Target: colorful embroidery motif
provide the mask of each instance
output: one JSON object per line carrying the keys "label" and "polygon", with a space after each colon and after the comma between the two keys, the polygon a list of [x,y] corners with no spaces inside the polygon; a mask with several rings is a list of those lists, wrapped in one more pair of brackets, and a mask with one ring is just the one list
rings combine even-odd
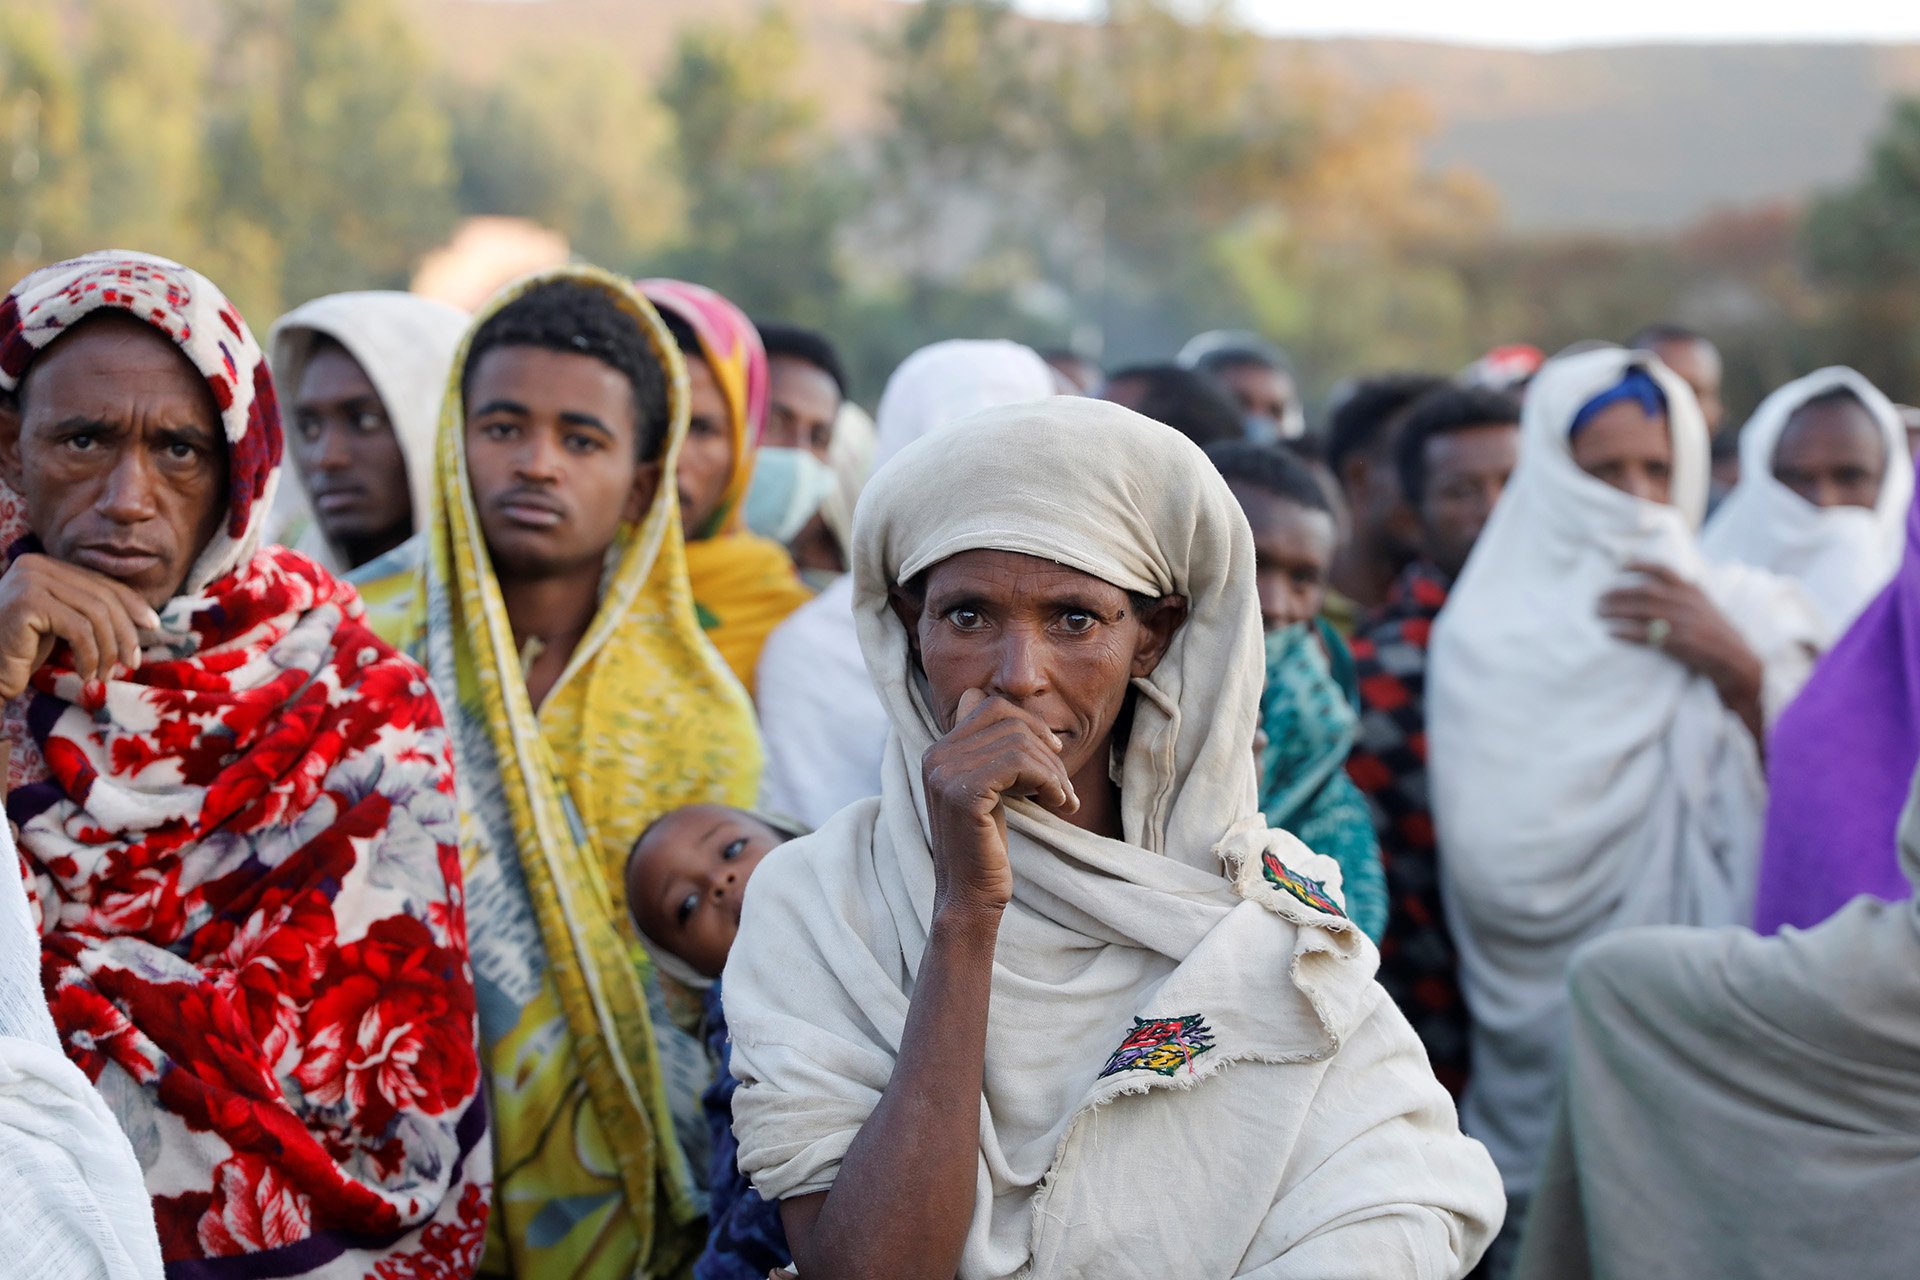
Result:
{"label": "colorful embroidery motif", "polygon": [[1134,1019],[1134,1027],[1100,1072],[1100,1078],[1131,1070],[1145,1070],[1172,1077],[1182,1066],[1189,1066],[1192,1059],[1214,1048],[1213,1034],[1200,1014],[1191,1014],[1180,1017],[1152,1020]]}
{"label": "colorful embroidery motif", "polygon": [[1268,851],[1263,856],[1263,868],[1266,879],[1277,888],[1283,890],[1309,906],[1326,913],[1345,918],[1345,913],[1326,891],[1324,885],[1295,871],[1281,862],[1276,852]]}

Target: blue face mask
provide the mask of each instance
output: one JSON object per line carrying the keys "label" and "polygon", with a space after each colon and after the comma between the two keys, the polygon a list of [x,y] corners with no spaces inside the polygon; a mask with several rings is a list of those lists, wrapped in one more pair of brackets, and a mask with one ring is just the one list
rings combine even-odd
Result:
{"label": "blue face mask", "polygon": [[744,506],[746,523],[753,532],[784,544],[790,542],[817,512],[825,498],[837,487],[834,471],[809,451],[786,447],[762,447],[758,452]]}

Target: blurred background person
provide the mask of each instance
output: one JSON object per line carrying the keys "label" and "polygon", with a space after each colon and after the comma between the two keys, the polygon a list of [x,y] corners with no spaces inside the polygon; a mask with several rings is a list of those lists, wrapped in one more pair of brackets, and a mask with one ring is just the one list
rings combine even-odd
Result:
{"label": "blurred background person", "polygon": [[1781,387],[1763,402],[1738,436],[1743,460],[1740,480],[1708,521],[1701,543],[1710,558],[1751,566],[1795,579],[1819,606],[1837,636],[1890,579],[1901,560],[1908,509],[1914,493],[1914,468],[1897,408],[1876,387],[1850,368],[1822,369]]}
{"label": "blurred background person", "polygon": [[1242,331],[1214,330],[1195,336],[1180,350],[1175,363],[1215,379],[1235,401],[1240,409],[1246,438],[1269,441],[1293,441],[1306,434],[1306,420],[1303,400],[1291,364],[1279,349],[1257,335]]}
{"label": "blurred background person", "polygon": [[756,330],[741,311],[721,295],[700,285],[665,279],[640,280],[640,292],[659,311],[685,357],[691,419],[674,479],[679,492],[688,573],[702,627],[751,695],[761,648],[775,627],[811,597],[784,545],[747,528],[745,503],[767,414],[769,391],[768,361]]}
{"label": "blurred background person", "polygon": [[1386,925],[1387,905],[1378,844],[1366,802],[1346,774],[1345,763],[1354,742],[1359,709],[1352,660],[1342,640],[1319,615],[1336,538],[1332,507],[1310,468],[1283,446],[1242,440],[1214,446],[1207,452],[1247,519],[1253,536],[1255,580],[1265,632],[1265,671],[1256,748],[1260,807],[1269,825],[1291,832],[1310,848],[1340,864],[1345,913],[1377,944]]}
{"label": "blurred background person", "polygon": [[1351,525],[1335,559],[1326,613],[1342,634],[1350,634],[1361,615],[1384,604],[1390,588],[1416,553],[1414,519],[1403,496],[1394,458],[1394,430],[1398,419],[1419,397],[1450,384],[1440,375],[1410,372],[1364,376],[1345,387],[1335,400],[1328,421],[1326,463],[1339,487]]}
{"label": "blurred background person", "polygon": [[1362,715],[1347,771],[1369,801],[1381,848],[1388,908],[1379,979],[1421,1036],[1439,1079],[1458,1097],[1465,1089],[1470,1061],[1468,1013],[1459,986],[1456,951],[1444,904],[1428,786],[1426,695],[1428,654],[1432,628],[1517,463],[1520,404],[1501,392],[1471,387],[1444,387],[1426,394],[1409,409],[1396,443],[1396,468],[1404,498],[1418,519],[1418,552],[1379,608],[1362,617],[1351,643]]}
{"label": "blurred background person", "polygon": [[1438,619],[1428,666],[1429,773],[1443,887],[1472,1024],[1472,1070],[1462,1103],[1464,1125],[1493,1152],[1514,1209],[1499,1254],[1515,1243],[1547,1139],[1564,1062],[1567,960],[1581,943],[1635,923],[1726,924],[1745,919],[1752,897],[1765,789],[1760,753],[1767,727],[1805,680],[1826,629],[1796,585],[1738,566],[1713,566],[1696,541],[1708,490],[1708,438],[1690,388],[1652,355],[1612,347],[1549,361],[1527,392],[1518,465]]}
{"label": "blurred background person", "polygon": [[1171,427],[1204,449],[1220,443],[1246,438],[1240,413],[1233,399],[1212,378],[1169,362],[1126,365],[1107,377],[1093,394]]}

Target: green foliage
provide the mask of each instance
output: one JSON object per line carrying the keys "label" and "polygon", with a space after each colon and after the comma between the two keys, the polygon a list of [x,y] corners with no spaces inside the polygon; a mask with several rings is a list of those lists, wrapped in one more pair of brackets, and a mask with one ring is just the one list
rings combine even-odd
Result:
{"label": "green foliage", "polygon": [[281,308],[327,290],[399,285],[465,215],[508,213],[562,232],[578,255],[633,274],[672,274],[713,284],[755,315],[818,325],[839,338],[866,394],[915,346],[941,337],[1000,335],[1041,343],[1071,340],[1112,360],[1164,355],[1198,328],[1251,325],[1293,350],[1313,392],[1364,367],[1455,368],[1497,342],[1618,338],[1653,317],[1693,321],[1723,340],[1735,409],[1809,364],[1843,358],[1910,397],[1920,380],[1920,102],[1896,112],[1858,184],[1820,200],[1803,221],[1789,209],[1717,220],[1684,237],[1538,239],[1499,234],[1492,199],[1472,176],[1429,171],[1424,108],[1403,96],[1358,93],[1247,34],[1223,0],[1109,0],[1090,24],[1035,23],[1002,0],[927,0],[900,8],[869,44],[882,116],[857,138],[834,132],[823,92],[840,69],[813,58],[792,0],[735,24],[682,29],[665,68],[650,78],[587,34],[568,33],[520,52],[483,84],[455,75],[459,50],[426,47],[401,0],[196,0],[211,29],[181,24],[178,0],[0,0],[0,267],[10,277],[51,258],[115,244],[187,258],[221,281],[260,326]]}
{"label": "green foliage", "polygon": [[280,247],[279,292],[282,299],[299,300],[339,289],[402,286],[420,255],[442,238],[453,219],[451,127],[433,91],[433,64],[392,0],[229,0],[227,46],[219,62],[234,74],[217,94],[209,164],[217,197],[211,203],[222,237],[254,229]]}
{"label": "green foliage", "polygon": [[583,258],[616,265],[629,263],[660,244],[681,225],[682,196],[667,156],[671,121],[643,83],[607,50],[577,48],[531,52],[512,74],[484,87],[456,85],[449,89],[455,162],[459,177],[455,196],[460,210],[526,217],[563,233]]}
{"label": "green foliage", "polygon": [[859,202],[859,188],[844,160],[820,133],[818,103],[795,87],[801,52],[797,31],[781,10],[768,9],[744,31],[700,27],[683,33],[659,94],[672,119],[675,168],[685,194],[688,235],[649,263],[649,269],[709,283],[754,315],[776,315],[801,323],[824,323],[836,312],[844,287],[840,248],[841,229]]}

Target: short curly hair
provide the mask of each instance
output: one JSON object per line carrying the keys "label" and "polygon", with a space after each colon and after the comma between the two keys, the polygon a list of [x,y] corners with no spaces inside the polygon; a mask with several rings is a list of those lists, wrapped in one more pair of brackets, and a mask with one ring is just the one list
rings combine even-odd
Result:
{"label": "short curly hair", "polygon": [[670,418],[665,371],[639,321],[598,285],[563,279],[540,284],[507,304],[483,323],[471,341],[462,375],[462,397],[482,357],[495,348],[521,346],[589,356],[622,373],[632,388],[637,452],[642,462],[658,459],[664,447]]}

